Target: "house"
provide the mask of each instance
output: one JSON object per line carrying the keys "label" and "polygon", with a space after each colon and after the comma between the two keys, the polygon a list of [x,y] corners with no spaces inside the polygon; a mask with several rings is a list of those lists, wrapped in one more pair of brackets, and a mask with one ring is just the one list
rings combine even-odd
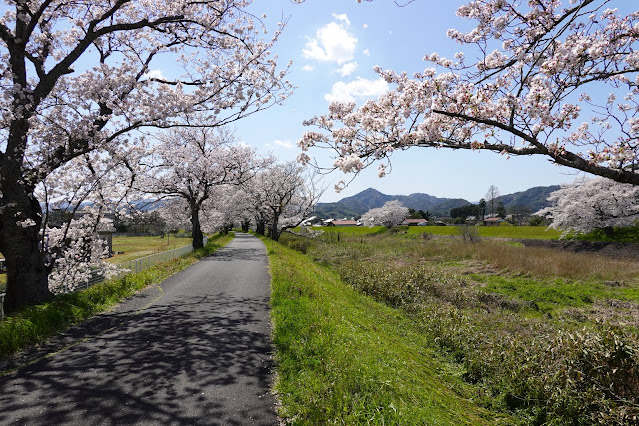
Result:
{"label": "house", "polygon": [[407,218],[400,224],[403,226],[424,226],[428,225],[428,221],[426,219],[420,218]]}
{"label": "house", "polygon": [[98,230],[98,234],[104,241],[108,249],[108,257],[112,257],[114,253],[113,250],[113,246],[112,242],[113,234],[116,230],[113,224],[114,223],[113,219],[106,217],[102,217],[99,222],[97,230]]}
{"label": "house", "polygon": [[321,226],[323,223],[322,219],[321,219],[316,216],[312,216],[304,220],[300,225],[303,226]]}
{"label": "house", "polygon": [[325,226],[361,226],[361,223],[352,219],[348,220],[347,219],[341,220],[337,220],[329,219],[325,221],[324,222]]}
{"label": "house", "polygon": [[488,218],[485,218],[484,221],[483,220],[485,226],[500,226],[502,222],[505,222],[505,220],[499,217],[492,217]]}

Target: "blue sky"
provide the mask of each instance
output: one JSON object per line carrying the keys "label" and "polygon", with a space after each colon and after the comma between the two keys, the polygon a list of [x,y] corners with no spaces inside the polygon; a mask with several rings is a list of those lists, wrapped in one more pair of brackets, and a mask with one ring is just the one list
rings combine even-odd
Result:
{"label": "blue sky", "polygon": [[[283,106],[264,111],[237,123],[236,134],[240,139],[264,153],[271,152],[283,161],[294,160],[299,152],[296,143],[307,129],[302,124],[303,120],[325,113],[331,99],[354,100],[358,102],[381,93],[386,87],[372,69],[375,65],[409,73],[421,72],[427,66],[421,59],[427,54],[438,52],[441,56],[451,57],[463,48],[445,37],[449,28],[468,29],[471,23],[455,16],[456,7],[466,2],[458,0],[440,1],[418,0],[400,7],[390,0],[358,3],[354,0],[308,0],[299,6],[286,0],[257,0],[250,8],[256,15],[267,14],[266,24],[271,27],[283,18],[288,20],[287,26],[273,51],[278,54],[282,65],[292,58],[293,64],[289,79],[298,88]],[[577,175],[574,170],[553,165],[543,157],[506,157],[492,152],[475,152],[414,148],[396,153],[392,156],[393,171],[381,180],[373,167],[361,174],[342,193],[335,193],[332,188],[334,183],[346,177],[339,171],[325,177],[325,183],[330,186],[322,198],[323,202],[335,201],[372,187],[386,194],[406,194],[421,192],[440,197],[459,198],[476,201],[483,197],[491,185],[497,186],[502,194],[525,190],[534,186],[559,184],[573,181]],[[327,151],[312,150],[321,165],[329,166],[333,163]]]}

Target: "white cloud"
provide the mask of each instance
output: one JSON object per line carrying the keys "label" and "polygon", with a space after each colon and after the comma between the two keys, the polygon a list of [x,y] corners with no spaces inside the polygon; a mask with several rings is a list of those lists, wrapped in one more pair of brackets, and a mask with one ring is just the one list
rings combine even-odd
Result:
{"label": "white cloud", "polygon": [[347,26],[350,26],[350,21],[347,15],[348,14],[337,14],[333,13],[332,15],[334,19],[344,22]]}
{"label": "white cloud", "polygon": [[353,61],[345,64],[338,70],[340,73],[342,77],[344,77],[350,75],[356,70],[358,66],[357,62]]}
{"label": "white cloud", "polygon": [[334,62],[340,65],[353,60],[358,39],[348,30],[349,21],[345,14],[343,15],[333,15],[337,20],[342,22],[332,22],[320,28],[317,32],[315,38],[309,38],[305,48],[302,52],[304,58],[311,59],[323,62]]}
{"label": "white cloud", "polygon": [[368,49],[366,49],[362,51],[363,55],[368,56],[370,56],[370,50]]}
{"label": "white cloud", "polygon": [[346,102],[353,102],[358,99],[377,97],[388,91],[388,85],[385,80],[381,78],[374,80],[370,80],[359,77],[357,79],[351,82],[347,83],[341,81],[334,84],[330,93],[324,94],[324,99],[329,102],[337,101]]}
{"label": "white cloud", "polygon": [[302,67],[303,72],[304,71],[308,71],[309,72],[314,71],[315,67],[311,65],[308,65],[308,64]]}
{"label": "white cloud", "polygon": [[285,148],[286,149],[293,149],[296,147],[295,144],[294,144],[289,141],[278,140],[274,140],[273,143],[274,145]]}
{"label": "white cloud", "polygon": [[365,22],[363,25],[363,29],[367,29],[368,27],[368,26]]}
{"label": "white cloud", "polygon": [[161,79],[165,79],[164,75],[163,75],[161,70],[157,69],[153,69],[155,70],[151,70],[143,76],[149,79],[154,78]]}

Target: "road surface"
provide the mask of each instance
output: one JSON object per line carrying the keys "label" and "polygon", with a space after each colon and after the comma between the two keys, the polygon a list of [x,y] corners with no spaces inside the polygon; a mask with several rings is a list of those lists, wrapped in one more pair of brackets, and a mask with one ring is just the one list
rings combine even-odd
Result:
{"label": "road surface", "polygon": [[99,316],[48,343],[46,357],[41,349],[25,357],[41,359],[0,378],[0,424],[50,425],[54,424],[77,425],[173,425],[192,424],[215,425],[276,425],[275,400],[269,392],[272,368],[269,317],[270,280],[265,249],[261,241],[247,234],[237,233],[235,239],[225,248],[163,282],[124,302],[111,312]]}

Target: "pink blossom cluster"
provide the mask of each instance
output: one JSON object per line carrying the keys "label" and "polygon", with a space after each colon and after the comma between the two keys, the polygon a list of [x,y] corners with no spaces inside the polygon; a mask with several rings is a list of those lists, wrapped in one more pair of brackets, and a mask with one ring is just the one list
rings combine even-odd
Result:
{"label": "pink blossom cluster", "polygon": [[[511,155],[539,154],[549,156],[555,163],[639,185],[638,165],[639,105],[637,101],[639,77],[639,12],[621,14],[615,9],[608,9],[606,0],[540,0],[524,4],[517,0],[475,0],[458,8],[459,17],[476,21],[476,27],[466,33],[450,29],[448,36],[469,48],[467,52],[456,54],[453,61],[434,52],[423,59],[434,66],[412,77],[403,72],[375,69],[394,89],[373,100],[369,100],[361,105],[332,103],[327,113],[308,120],[304,123],[317,129],[306,133],[298,144],[303,152],[299,159],[306,163],[311,160],[307,152],[313,147],[331,148],[337,155],[333,167],[355,174],[374,162],[381,162],[380,175],[384,175],[390,157],[395,150],[417,146],[471,149],[486,149]],[[469,62],[470,53],[477,53],[477,61]]]}
{"label": "pink blossom cluster", "polygon": [[623,227],[634,225],[639,218],[639,186],[619,183],[606,178],[588,179],[583,178],[567,185],[563,185],[561,189],[552,193],[548,199],[552,205],[535,214],[547,216],[552,219],[551,228],[562,230],[564,236],[575,233],[586,233],[596,229]]}

